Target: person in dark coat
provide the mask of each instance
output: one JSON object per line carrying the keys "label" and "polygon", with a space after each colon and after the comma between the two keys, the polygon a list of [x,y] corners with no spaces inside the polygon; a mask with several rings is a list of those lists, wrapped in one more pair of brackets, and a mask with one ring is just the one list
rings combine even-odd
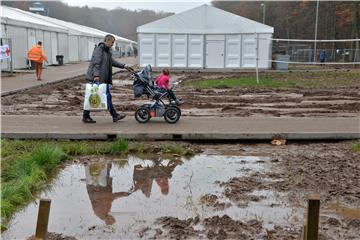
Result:
{"label": "person in dark coat", "polygon": [[[122,119],[126,116],[124,113],[117,113],[112,103],[112,98],[109,89],[109,85],[112,85],[112,67],[131,69],[128,65],[118,62],[112,58],[111,48],[113,45],[115,40],[114,36],[109,34],[105,36],[104,42],[99,43],[95,48],[93,52],[90,64],[86,74],[86,79],[92,82],[104,83],[108,84],[107,90],[108,102],[108,108],[114,123]],[[90,117],[90,111],[84,110],[83,115],[83,123],[95,123],[97,122]]]}

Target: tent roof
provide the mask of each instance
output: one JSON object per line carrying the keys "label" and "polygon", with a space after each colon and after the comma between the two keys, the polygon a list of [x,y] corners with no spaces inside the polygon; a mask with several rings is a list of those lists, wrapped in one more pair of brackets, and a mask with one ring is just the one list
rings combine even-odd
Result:
{"label": "tent roof", "polygon": [[56,31],[65,32],[67,31],[67,29],[58,25],[46,21],[35,17],[30,15],[26,12],[19,9],[9,7],[1,5],[0,7],[1,15],[1,22],[4,23],[21,26],[26,27],[30,27],[36,25],[37,28]]}
{"label": "tent roof", "polygon": [[238,33],[273,33],[274,29],[270,26],[236,15],[208,5],[203,5],[153,22],[137,27],[137,33],[196,33],[201,34],[206,33],[215,34]]}
{"label": "tent roof", "polygon": [[[62,29],[72,35],[84,35],[86,36],[102,38],[109,33],[100,30],[85,26],[70,22],[65,21],[50,17],[41,15],[15,8],[8,7],[4,6],[1,6],[6,12],[9,16],[16,17],[22,21],[27,21],[31,23],[36,23],[36,22],[49,24],[46,26],[49,26]],[[136,43],[133,41],[113,34],[111,34],[115,36],[116,40],[128,43]],[[6,17],[5,13],[2,15]]]}

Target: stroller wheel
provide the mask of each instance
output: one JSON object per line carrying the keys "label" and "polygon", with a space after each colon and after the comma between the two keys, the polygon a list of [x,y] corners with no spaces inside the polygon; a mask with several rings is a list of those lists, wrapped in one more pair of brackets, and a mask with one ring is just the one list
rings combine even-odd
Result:
{"label": "stroller wheel", "polygon": [[137,122],[141,123],[145,123],[149,121],[151,117],[150,115],[150,111],[146,108],[144,107],[140,107],[135,113],[135,118],[137,121]]}
{"label": "stroller wheel", "polygon": [[173,107],[168,107],[170,108],[167,108],[164,114],[164,117],[166,121],[167,122],[171,124],[173,124],[177,122],[180,118],[181,113],[180,112],[177,108]]}

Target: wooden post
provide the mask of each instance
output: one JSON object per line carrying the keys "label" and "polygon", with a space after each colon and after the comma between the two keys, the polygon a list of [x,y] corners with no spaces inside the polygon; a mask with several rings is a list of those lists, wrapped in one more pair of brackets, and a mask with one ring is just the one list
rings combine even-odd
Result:
{"label": "wooden post", "polygon": [[320,200],[320,196],[318,195],[308,196],[308,206],[306,230],[306,239],[309,240],[318,240],[318,236],[319,218]]}
{"label": "wooden post", "polygon": [[47,232],[48,222],[50,209],[51,201],[50,199],[42,199],[40,200],[39,209],[37,223],[35,237],[36,239],[40,239],[44,240],[46,238]]}

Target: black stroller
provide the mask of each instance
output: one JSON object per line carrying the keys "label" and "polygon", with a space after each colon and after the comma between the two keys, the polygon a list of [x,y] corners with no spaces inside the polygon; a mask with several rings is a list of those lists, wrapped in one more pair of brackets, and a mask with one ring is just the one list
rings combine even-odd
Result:
{"label": "black stroller", "polygon": [[[135,113],[135,119],[140,123],[145,123],[149,121],[153,117],[163,117],[169,123],[173,124],[177,122],[180,118],[181,114],[181,110],[170,97],[167,90],[156,87],[152,75],[152,70],[151,65],[147,65],[144,69],[139,72],[130,71],[134,79],[133,88],[134,86],[134,93],[135,97],[140,97],[143,95],[145,95],[152,98],[153,103],[144,104],[137,109]],[[168,103],[163,102],[166,99]],[[174,84],[177,85],[178,83]]]}

